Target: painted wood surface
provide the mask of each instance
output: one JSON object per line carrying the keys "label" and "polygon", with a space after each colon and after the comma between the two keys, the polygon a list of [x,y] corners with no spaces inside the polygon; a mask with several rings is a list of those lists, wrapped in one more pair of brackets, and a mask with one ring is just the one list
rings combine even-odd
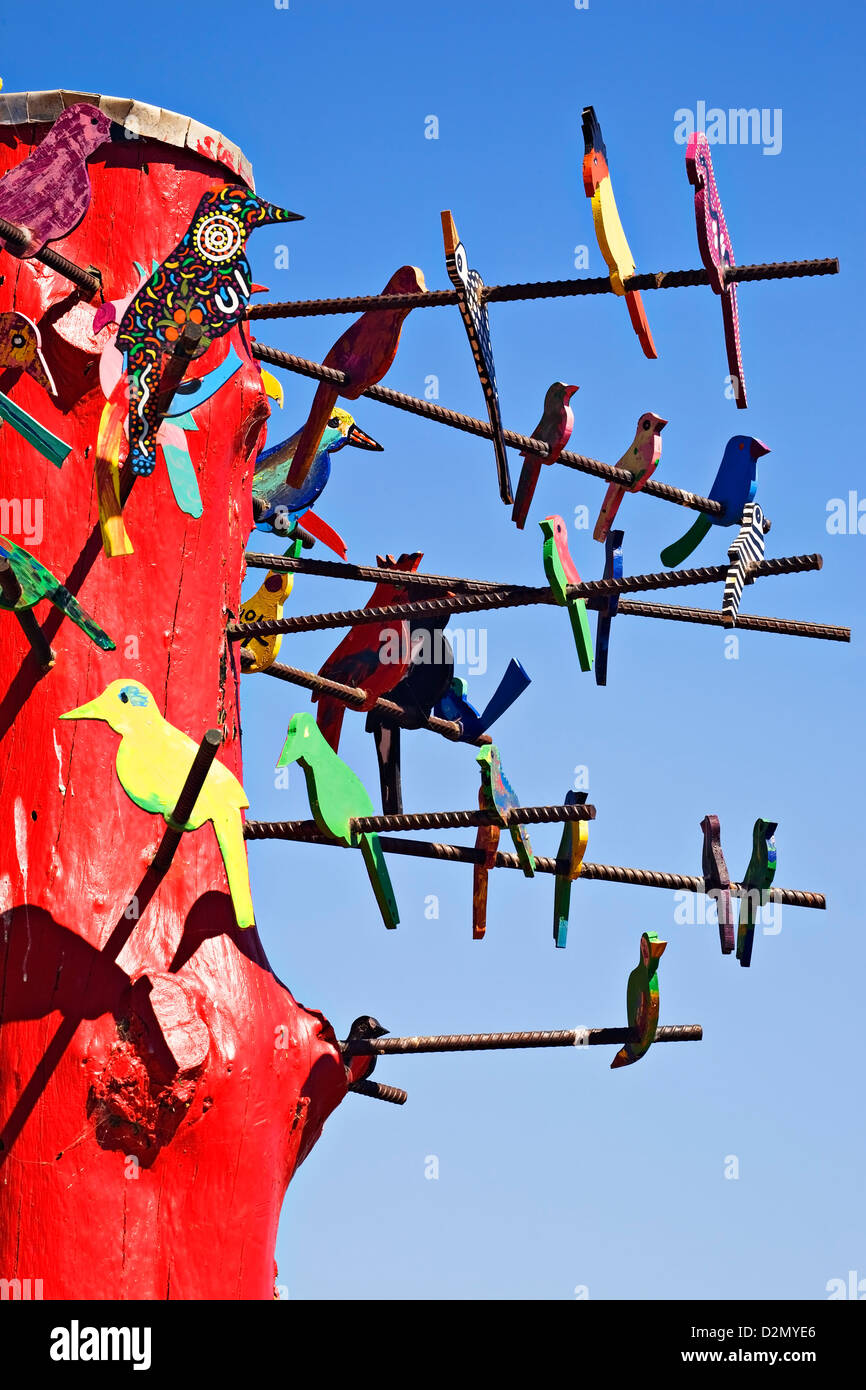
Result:
{"label": "painted wood surface", "polygon": [[730,565],[725,580],[722,604],[722,611],[725,626],[735,626],[744,585],[754,582],[754,569],[764,558],[765,551],[763,525],[763,512],[758,502],[751,502],[745,507],[741,526],[737,537],[728,550]]}
{"label": "painted wood surface", "polygon": [[524,528],[542,466],[555,463],[568,444],[573,429],[574,415],[569,403],[580,387],[560,382],[553,382],[546,392],[542,417],[529,437],[548,444],[548,453],[544,455],[522,454],[524,460],[519,479],[512,513],[512,517],[519,530]]}
{"label": "painted wood surface", "polygon": [[736,282],[726,283],[724,272],[735,265],[734,254],[716,182],[709,143],[705,134],[695,131],[689,138],[686,149],[686,168],[689,181],[695,189],[695,213],[699,251],[714,293],[721,297],[723,324],[730,382],[737,408],[747,408],[747,395],[742,359]]}
{"label": "painted wood surface", "polygon": [[667,945],[665,941],[659,940],[657,934],[644,932],[641,937],[639,963],[629,976],[627,987],[627,1026],[638,1029],[639,1039],[624,1044],[611,1063],[611,1069],[617,1069],[640,1060],[646,1053],[654,1041],[658,1025],[660,1004],[658,978],[658,962]]}
{"label": "painted wood surface", "polygon": [[[238,620],[242,625],[265,620],[276,620],[282,617],[285,602],[293,591],[295,576],[291,571],[268,571],[261,585],[251,597],[243,600]],[[242,652],[249,658],[249,663],[244,664],[245,671],[253,673],[265,671],[272,665],[279,653],[282,642],[282,633],[266,636],[258,635],[242,639],[240,644]],[[301,551],[301,541],[295,541],[284,554],[298,559]]]}
{"label": "painted wood surface", "polygon": [[557,603],[567,608],[581,671],[587,672],[592,668],[594,655],[585,599],[568,599],[567,589],[569,585],[581,583],[580,575],[570,553],[566,526],[563,518],[554,514],[539,523],[544,537],[543,550],[543,561],[545,574]]}
{"label": "painted wood surface", "polygon": [[[564,822],[563,830],[556,858],[557,862],[567,866],[565,873],[556,873],[554,888],[553,931],[555,946],[560,949],[566,948],[571,901],[572,883],[579,877],[588,845],[589,821]],[[588,792],[578,792],[570,789],[565,794],[564,805],[586,804]]]}
{"label": "painted wood surface", "polygon": [[774,837],[777,823],[758,818],[754,824],[752,853],[741,883],[742,887],[746,890],[740,900],[740,910],[738,926],[736,955],[742,967],[750,967],[754,941],[755,927],[759,911],[766,901],[766,892],[771,886],[776,872],[777,856]]}
{"label": "painted wood surface", "polygon": [[451,681],[449,687],[434,707],[433,713],[438,717],[459,722],[462,729],[460,741],[472,742],[491,727],[511,706],[531,683],[531,679],[517,659],[511,658],[504,674],[484,708],[480,713],[468,699],[468,683],[464,678],[454,677]]}
{"label": "painted wood surface", "polygon": [[720,514],[699,513],[693,524],[681,538],[661,551],[660,556],[662,563],[669,567],[678,567],[697,547],[713,526],[727,526],[738,525],[742,522],[747,505],[753,501],[757,488],[757,464],[759,459],[770,452],[769,448],[759,440],[752,437],[739,435],[731,438],[727,444],[713,484],[708,494],[709,500],[721,502],[723,509]]}
{"label": "painted wood surface", "polygon": [[594,539],[604,542],[616,517],[626,492],[639,492],[653,475],[660,461],[662,449],[661,432],[668,422],[650,411],[639,417],[634,439],[628,449],[616,463],[615,467],[630,470],[634,475],[634,482],[627,488],[613,482],[608,487],[593,532]]}
{"label": "painted wood surface", "polygon": [[496,745],[492,744],[481,748],[476,755],[481,774],[480,806],[484,809],[497,812],[502,826],[508,828],[524,876],[531,877],[535,875],[535,860],[527,827],[510,819],[509,811],[520,806],[516,793],[503,772],[500,753]]}
{"label": "painted wood surface", "polygon": [[716,903],[721,951],[725,954],[733,953],[735,946],[735,938],[730,887],[730,878],[721,844],[720,820],[715,814],[707,814],[700,823],[703,836],[702,857],[702,873],[706,892]]}
{"label": "painted wood surface", "polygon": [[[595,658],[595,682],[600,686],[606,685],[607,681],[609,650],[612,622],[618,611],[619,596],[615,594],[606,598],[603,608],[599,608],[596,629]],[[622,530],[615,529],[608,532],[605,539],[605,561],[603,579],[621,579],[623,574],[623,546],[624,534]]]}
{"label": "painted wood surface", "polygon": [[[168,722],[195,735],[213,725],[226,734],[220,761],[241,781],[237,667],[223,635],[227,620],[239,612],[244,546],[253,524],[249,485],[268,410],[260,376],[236,329],[214,344],[195,367],[200,375],[236,351],[243,363],[218,396],[201,406],[190,445],[205,512],[200,521],[177,510],[164,469],[133,491],[124,511],[136,552],[110,561],[103,555],[91,472],[103,397],[98,385],[99,355],[112,330],[93,331],[94,305],[42,265],[5,258],[0,312],[21,312],[38,326],[56,397],[23,372],[7,390],[20,406],[72,446],[62,470],[43,465],[27,442],[5,426],[0,430],[3,494],[42,502],[44,538],[37,547],[14,530],[11,539],[28,547],[117,642],[116,652],[101,652],[54,606],[35,610],[58,661],[44,677],[17,624],[0,614],[0,992],[0,1268],[5,1278],[43,1276],[45,1299],[271,1299],[276,1231],[285,1187],[345,1092],[346,1078],[333,1029],[320,1014],[303,1008],[273,976],[255,928],[237,928],[217,839],[207,828],[183,838],[169,873],[159,880],[148,868],[166,825],[131,802],[116,776],[117,737],[99,723],[58,720],[121,675],[146,684]],[[111,300],[133,294],[141,278],[133,263],[160,263],[183,234],[203,193],[227,171],[190,151],[144,141],[107,145],[89,160],[93,202],[81,226],[55,248],[80,264],[100,265]],[[48,129],[0,124],[0,171],[20,163]]]}

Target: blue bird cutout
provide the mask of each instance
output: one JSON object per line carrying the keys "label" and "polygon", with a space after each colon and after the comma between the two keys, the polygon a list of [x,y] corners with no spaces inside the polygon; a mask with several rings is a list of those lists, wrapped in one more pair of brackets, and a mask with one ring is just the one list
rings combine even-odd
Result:
{"label": "blue bird cutout", "polygon": [[677,567],[693,552],[709,531],[712,525],[729,526],[741,524],[746,506],[754,499],[757,488],[757,460],[771,451],[759,440],[749,436],[738,435],[731,438],[727,444],[712,487],[708,495],[710,500],[722,503],[722,513],[712,515],[701,512],[686,534],[660,552],[662,563],[669,567]]}
{"label": "blue bird cutout", "polygon": [[454,678],[449,689],[435,706],[433,712],[436,717],[458,722],[463,726],[459,741],[472,742],[487,730],[519,697],[532,681],[519,661],[512,658],[500,682],[481,714],[467,699],[468,682],[461,678]]}
{"label": "blue bird cutout", "polygon": [[[595,677],[597,685],[602,686],[606,685],[610,636],[612,619],[618,611],[619,596],[615,594],[606,598],[604,609],[600,609],[598,614],[595,649]],[[620,579],[623,574],[623,562],[622,545],[624,537],[624,530],[610,530],[605,539],[605,563],[603,579]]]}
{"label": "blue bird cutout", "polygon": [[332,456],[347,445],[370,451],[382,451],[382,446],[359,428],[351,414],[339,407],[334,407],[309,470],[300,486],[291,488],[285,480],[303,430],[299,429],[288,439],[262,452],[256,462],[252,488],[256,529],[284,535],[291,531],[296,523],[313,505],[324,490],[330,478]]}

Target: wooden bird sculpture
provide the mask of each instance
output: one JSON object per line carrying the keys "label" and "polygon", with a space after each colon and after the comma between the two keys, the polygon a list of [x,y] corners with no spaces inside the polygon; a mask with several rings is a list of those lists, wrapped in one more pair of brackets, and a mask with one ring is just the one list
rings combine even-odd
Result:
{"label": "wooden bird sculpture", "polygon": [[547,390],[541,419],[530,437],[548,445],[548,451],[544,456],[523,452],[522,456],[524,461],[518,483],[512,514],[512,518],[519,529],[524,528],[542,466],[555,463],[567,446],[573,429],[574,415],[569,403],[579,387],[555,381]]}
{"label": "wooden bird sculpture", "polygon": [[286,740],[276,766],[283,767],[298,761],[304,773],[312,813],[319,830],[345,846],[360,847],[370,882],[386,927],[395,928],[400,920],[391,882],[378,835],[370,832],[356,832],[352,826],[352,820],[375,815],[373,804],[362,782],[326,741],[310,714],[298,712],[289,721]]}
{"label": "wooden bird sculpture", "polygon": [[487,307],[483,295],[484,283],[478,271],[469,268],[466,250],[458,235],[451,211],[442,211],[441,216],[447,272],[456,292],[458,304],[470,344],[487,406],[496,461],[500,495],[507,506],[512,504],[513,496],[496,379]]}
{"label": "wooden bird sculpture", "polygon": [[[608,666],[609,648],[612,619],[618,613],[619,595],[615,593],[602,600],[603,605],[598,611],[595,650],[595,677],[597,685],[606,686]],[[605,539],[605,563],[603,579],[621,579],[623,574],[623,546],[624,534],[622,530],[615,529],[608,532]]]}
{"label": "wooden bird sculpture", "polygon": [[714,293],[720,295],[729,375],[737,408],[747,408],[747,397],[742,361],[736,281],[727,282],[725,272],[735,266],[734,254],[715,178],[709,144],[704,132],[694,132],[689,138],[686,149],[686,170],[689,181],[695,190],[695,213],[699,251]]}
{"label": "wooden bird sculpture", "polygon": [[[561,949],[566,948],[570,910],[572,883],[580,876],[588,843],[589,822],[585,820],[564,822],[562,835],[556,859],[557,865],[554,893],[553,930],[555,946]],[[577,792],[570,789],[566,792],[564,804],[569,805],[586,804],[587,792]]]}
{"label": "wooden bird sculpture", "polygon": [[117,775],[126,794],[142,809],[162,816],[170,827],[193,832],[210,820],[221,851],[237,924],[243,929],[255,925],[241,812],[249,805],[242,786],[226,766],[217,761],[212,764],[188,821],[181,827],[173,826],[172,815],[199,747],[190,737],[166,721],[149,690],[139,682],[120,678],[111,683],[99,697],[60,716],[64,720],[91,719],[105,721],[121,738],[116,761]]}
{"label": "wooden bird sculpture", "polygon": [[[324,357],[323,365],[347,373],[349,381],[339,386],[323,380],[317,388],[309,415],[296,445],[287,477],[289,488],[302,488],[315,460],[323,434],[333,413],[338,396],[355,400],[384,377],[395,359],[405,318],[411,310],[411,305],[405,308],[372,310],[365,313],[344,332]],[[383,295],[417,294],[426,290],[423,273],[417,266],[405,265],[396,271],[382,291]]]}
{"label": "wooden bird sculpture", "polygon": [[[501,826],[497,824],[480,824],[476,830],[475,850],[481,857],[473,865],[472,908],[472,937],[476,940],[483,939],[486,933],[489,878],[490,871],[494,868],[501,837]],[[483,785],[479,789],[478,804],[480,810],[488,810]]]}
{"label": "wooden bird sculpture", "polygon": [[652,359],[658,357],[639,291],[625,291],[624,281],[635,273],[635,263],[622,226],[612,187],[606,148],[599,122],[593,107],[589,106],[582,111],[582,122],[585,150],[583,164],[583,179],[585,193],[592,203],[593,222],[600,250],[609,270],[611,287],[616,294],[625,298],[631,322],[646,357]]}
{"label": "wooden bird sculpture", "polygon": [[772,884],[776,870],[777,857],[774,836],[777,827],[777,823],[758,818],[753,826],[753,847],[751,856],[741,884],[743,891],[740,904],[736,954],[741,966],[748,967],[751,961],[756,920],[760,909],[767,899],[766,895]]}
{"label": "wooden bird sculpture", "polygon": [[770,452],[769,448],[759,440],[748,436],[734,436],[728,441],[712,487],[708,495],[710,500],[720,502],[723,508],[720,514],[699,513],[695,521],[684,536],[661,551],[661,562],[668,567],[677,567],[693,552],[710,530],[712,525],[723,526],[739,525],[743,519],[746,506],[753,501],[757,488],[757,460]]}
{"label": "wooden bird sculpture", "polygon": [[641,938],[639,963],[629,976],[627,987],[627,1008],[628,1026],[639,1031],[638,1039],[624,1044],[611,1063],[611,1069],[617,1069],[635,1062],[645,1055],[655,1038],[658,1025],[659,1011],[658,962],[667,945],[665,941],[659,940],[656,934],[644,932]]}
{"label": "wooden bird sculpture", "polygon": [[[0,371],[16,378],[22,373],[28,374],[50,395],[56,395],[55,385],[42,351],[42,341],[38,326],[24,314],[16,311],[0,312]],[[70,450],[68,446],[4,393],[0,391],[0,419],[4,420],[34,448],[58,467],[62,465]]]}
{"label": "wooden bird sculpture", "polygon": [[719,818],[714,814],[708,814],[700,822],[703,835],[702,869],[705,891],[716,903],[721,950],[723,954],[731,954],[735,947],[735,938],[730,887],[730,878],[721,844]]}
{"label": "wooden bird sculpture", "polygon": [[108,140],[124,140],[133,136],[98,108],[88,103],[78,103],[68,107],[60,114],[36,149],[0,179],[0,216],[27,232],[28,240],[24,248],[4,243],[0,235],[0,244],[17,256],[32,257],[42,250],[46,243],[63,238],[75,228],[87,212],[91,199],[91,185],[87,159]]}
{"label": "wooden bird sculpture", "polygon": [[299,215],[279,208],[241,186],[222,186],[203,194],[185,236],[131,300],[121,319],[115,343],[125,353],[129,390],[129,461],[134,476],[152,474],[156,460],[156,430],[166,403],[160,401],[160,362],[162,354],[172,351],[190,324],[200,333],[190,358],[202,356],[215,340],[243,322],[247,303],[254,287],[245,251],[248,235],[261,225],[299,220]]}
{"label": "wooden bird sculpture", "polygon": [[[371,710],[377,698],[388,695],[407,673],[411,659],[408,620],[386,618],[353,626],[317,674],[327,679],[365,689],[368,697],[364,704],[353,707],[366,712]],[[332,696],[315,694],[311,697],[318,706],[316,718],[320,729],[333,750],[337,753],[346,707],[344,703]],[[406,602],[411,595],[397,582],[388,582],[384,573],[365,606],[375,608]],[[422,551],[398,556],[377,556],[377,563],[383,570],[394,569],[416,572],[423,556]]]}
{"label": "wooden bird sculpture", "polygon": [[481,775],[481,808],[497,814],[500,826],[509,830],[524,875],[531,878],[535,872],[535,859],[526,827],[511,819],[510,813],[521,806],[513,788],[503,772],[499,750],[493,743],[480,748],[476,756]]}
{"label": "wooden bird sculpture", "polygon": [[531,683],[531,679],[519,661],[512,657],[502,678],[481,713],[467,699],[468,683],[464,678],[453,677],[448,688],[433,708],[433,713],[438,717],[459,723],[463,727],[459,741],[473,742],[496,722],[519,697]]}
{"label": "wooden bird sculpture", "polygon": [[635,476],[633,482],[628,488],[613,482],[608,486],[593,533],[594,539],[603,542],[612,526],[626,492],[636,493],[642,489],[655,471],[661,458],[662,446],[661,433],[668,421],[648,411],[639,418],[633,442],[617,462],[615,467],[628,470]]}
{"label": "wooden bird sculpture", "polygon": [[[94,644],[104,651],[115,651],[115,643],[80,605],[76,599],[49,570],[27,551],[10,539],[0,535],[0,557],[9,563],[20,588],[21,595],[14,605],[16,612],[31,608],[42,599],[47,599],[83,631]],[[4,593],[0,589],[0,609],[10,610],[11,606]]]}
{"label": "wooden bird sculpture", "polygon": [[585,672],[593,669],[593,645],[589,625],[585,599],[568,599],[567,586],[582,583],[569,551],[565,522],[559,515],[551,515],[539,523],[544,537],[543,558],[545,574],[557,603],[567,607],[581,670]]}
{"label": "wooden bird sculpture", "polygon": [[[282,617],[284,605],[292,591],[295,577],[293,571],[269,570],[257,592],[242,603],[238,620],[241,625],[266,620],[277,620]],[[276,659],[282,642],[282,633],[265,636],[254,636],[241,639],[241,649],[248,659],[242,667],[246,673],[262,672],[270,667]],[[301,551],[301,540],[296,540],[285,554],[297,559]]]}
{"label": "wooden bird sculpture", "polygon": [[722,603],[723,624],[727,627],[735,627],[744,585],[754,582],[756,566],[763,561],[765,552],[763,524],[763,512],[759,504],[753,501],[746,505],[739,533],[728,549],[729,566],[725,581]]}

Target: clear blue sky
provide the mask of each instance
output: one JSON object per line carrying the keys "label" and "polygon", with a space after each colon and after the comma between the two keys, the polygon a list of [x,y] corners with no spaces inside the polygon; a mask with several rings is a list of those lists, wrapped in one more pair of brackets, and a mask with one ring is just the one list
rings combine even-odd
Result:
{"label": "clear blue sky", "polygon": [[[376,1076],[409,1089],[403,1110],[349,1096],[289,1191],[277,1254],[289,1297],[572,1298],[579,1284],[594,1298],[824,1297],[828,1279],[866,1272],[863,1209],[861,797],[863,656],[858,634],[866,536],[826,534],[827,502],[865,488],[862,463],[863,19],[850,2],[692,5],[549,1],[539,4],[315,0],[150,4],[145,19],[134,7],[90,5],[85,26],[69,5],[44,0],[35,43],[32,11],[6,7],[0,25],[5,90],[69,87],[130,96],[191,114],[234,138],[252,160],[260,192],[307,218],[254,239],[255,274],[279,299],[378,291],[402,262],[421,265],[431,288],[447,287],[438,212],[451,207],[473,263],[489,282],[571,277],[575,245],[590,245],[589,274],[603,271],[581,182],[580,108],[594,103],[604,130],[621,214],[640,270],[698,265],[692,201],[673,114],[684,106],[781,108],[782,150],[766,156],[759,145],[716,146],[715,168],[738,261],[841,256],[838,278],[749,285],[739,291],[749,412],[725,399],[721,313],[708,289],[644,296],[660,360],[644,360],[622,305],[607,297],[492,306],[492,332],[506,426],[529,432],[552,379],[580,383],[572,448],[615,463],[647,408],[669,419],[659,479],[706,491],[729,435],[752,432],[770,445],[757,496],[774,522],[767,553],[824,552],[823,573],[767,580],[746,592],[743,610],[855,625],[852,647],[741,632],[739,660],[725,660],[722,631],[621,617],[613,627],[608,688],[579,673],[565,615],[547,607],[484,615],[489,668],[469,685],[481,705],[513,654],[525,663],[534,684],[496,728],[505,767],[524,804],[558,801],[583,763],[597,811],[588,858],[699,874],[702,815],[719,813],[731,875],[743,874],[755,817],[778,819],[778,884],[827,891],[827,914],[785,909],[779,934],[758,936],[751,970],[720,956],[716,926],[678,925],[672,893],[589,882],[575,885],[568,950],[551,944],[552,879],[493,876],[487,940],[470,940],[471,870],[455,865],[392,859],[402,925],[385,933],[357,857],[333,849],[271,844],[250,849],[257,914],[273,967],[300,1000],[326,1011],[342,1035],[355,1014],[372,1011],[395,1033],[620,1024],[643,929],[669,940],[660,969],[662,1021],[703,1023],[702,1045],[658,1047],[638,1066],[611,1074],[609,1050],[385,1059]],[[376,552],[423,549],[429,570],[539,583],[542,575],[538,515],[600,505],[604,484],[563,469],[545,470],[527,531],[518,534],[497,497],[492,449],[484,442],[364,401],[357,420],[387,446],[383,455],[343,452],[318,510],[348,538],[351,559],[370,564]],[[419,396],[434,373],[443,404],[482,415],[483,401],[456,310],[410,315],[389,384]],[[274,819],[307,814],[301,774],[277,792],[272,771],[288,718],[307,698],[272,680],[244,681],[245,782],[255,815]],[[406,809],[472,806],[478,791],[473,749],[410,733],[404,743]],[[626,499],[626,570],[648,571],[692,518],[658,500]],[[260,339],[319,360],[346,320],[312,319],[262,325]],[[367,587],[312,579],[296,583],[291,613],[363,602]],[[374,788],[374,751],[360,716],[347,715],[343,753]],[[273,442],[302,423],[313,385],[287,375],[285,411],[271,422]],[[316,670],[336,642],[328,632],[288,639],[284,658]],[[572,551],[584,576],[599,575],[604,554],[586,532],[572,531]],[[719,563],[734,532],[712,530],[694,563]],[[533,832],[537,852],[555,854],[558,827]],[[289,241],[290,269],[273,269],[274,246]],[[712,604],[721,590],[700,589],[681,600]],[[426,116],[439,117],[439,140],[424,139]],[[424,1179],[427,1156],[439,1158],[439,1180]],[[439,920],[423,915],[429,894],[439,896]],[[739,1159],[739,1179],[723,1176],[729,1155]]]}

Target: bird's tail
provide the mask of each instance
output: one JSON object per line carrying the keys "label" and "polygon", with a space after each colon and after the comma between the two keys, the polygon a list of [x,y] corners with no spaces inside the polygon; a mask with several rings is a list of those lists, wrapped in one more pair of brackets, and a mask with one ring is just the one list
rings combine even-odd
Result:
{"label": "bird's tail", "polygon": [[233,807],[227,807],[223,815],[213,819],[214,828],[224,863],[229,889],[238,926],[246,929],[255,925],[254,910],[251,895],[247,857],[240,811]]}
{"label": "bird's tail", "polygon": [[320,382],[315,394],[308,419],[302,429],[286,479],[287,486],[298,489],[305,481],[316,456],[325,429],[339,395],[338,391],[330,382]]}
{"label": "bird's tail", "polygon": [[612,482],[606,491],[595,526],[593,533],[593,539],[603,543],[606,539],[616,517],[626,490],[618,483]]}
{"label": "bird's tail", "polygon": [[92,642],[104,651],[114,651],[117,645],[82,607],[71,593],[63,585],[59,585],[46,596],[89,637]]}
{"label": "bird's tail", "polygon": [[664,549],[660,554],[661,562],[668,567],[675,568],[694,551],[709,531],[712,524],[711,520],[704,513],[700,513],[692,526],[684,536]]}
{"label": "bird's tail", "polygon": [[593,642],[591,634],[585,599],[570,600],[567,605],[580,666],[582,671],[587,672],[592,669],[594,658]]}
{"label": "bird's tail", "polygon": [[650,359],[656,359],[658,355],[643,305],[641,296],[638,291],[627,291],[625,297],[629,314],[633,328],[639,339],[645,356]]}
{"label": "bird's tail", "polygon": [[535,873],[535,859],[528,833],[524,825],[512,824],[509,828],[511,836],[521,868],[525,876],[533,877]]}
{"label": "bird's tail", "polygon": [[499,684],[479,717],[478,733],[484,732],[501,717],[531,683],[531,679],[519,661],[512,657]]}
{"label": "bird's tail", "polygon": [[525,456],[518,483],[512,514],[512,518],[519,530],[524,528],[541,471],[542,461],[538,456]]}
{"label": "bird's tail", "polygon": [[316,717],[318,726],[326,741],[336,754],[339,750],[340,738],[346,707],[342,702],[326,696],[319,699]]}
{"label": "bird's tail", "polygon": [[399,921],[399,914],[389,874],[378,835],[374,833],[367,833],[360,836],[360,846],[371,885],[385,925],[389,929],[396,928]]}

